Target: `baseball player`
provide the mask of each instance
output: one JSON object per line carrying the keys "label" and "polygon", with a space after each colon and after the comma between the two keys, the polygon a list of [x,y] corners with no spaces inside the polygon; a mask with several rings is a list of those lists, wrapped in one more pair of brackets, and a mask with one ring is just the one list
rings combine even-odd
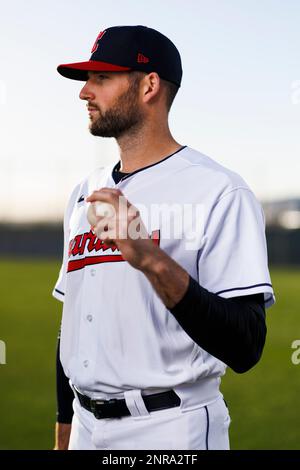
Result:
{"label": "baseball player", "polygon": [[89,115],[89,129],[93,136],[116,138],[119,148],[119,163],[95,169],[74,188],[66,208],[64,220],[64,252],[62,266],[52,295],[64,303],[60,344],[60,360],[74,394],[72,424],[68,449],[229,449],[229,412],[220,389],[220,380],[228,366],[238,373],[247,371],[260,360],[266,337],[265,308],[275,302],[268,269],[263,212],[253,193],[242,178],[195,149],[177,142],[169,130],[168,113],[182,80],[181,57],[175,45],[165,36],[154,29],[139,25],[110,27],[98,34],[89,61],[60,65],[57,70],[62,76],[85,82],[79,96],[86,102]]}

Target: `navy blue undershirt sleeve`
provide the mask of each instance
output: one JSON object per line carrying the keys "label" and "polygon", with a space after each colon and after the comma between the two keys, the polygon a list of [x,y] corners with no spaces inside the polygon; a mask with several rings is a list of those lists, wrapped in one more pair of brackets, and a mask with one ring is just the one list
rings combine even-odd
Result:
{"label": "navy blue undershirt sleeve", "polygon": [[69,380],[66,376],[63,369],[59,356],[60,340],[60,336],[59,334],[57,343],[56,360],[56,388],[57,406],[56,421],[59,423],[71,423],[73,415],[73,411],[72,404],[74,399],[74,395],[72,390],[69,384]]}
{"label": "navy blue undershirt sleeve", "polygon": [[259,294],[242,296],[231,298],[223,298],[206,290],[190,276],[188,288],[184,296],[174,308],[169,309],[186,333],[203,349],[226,364],[236,372],[241,373],[245,372],[251,368],[259,361],[264,347],[267,329],[265,319],[264,294]]}

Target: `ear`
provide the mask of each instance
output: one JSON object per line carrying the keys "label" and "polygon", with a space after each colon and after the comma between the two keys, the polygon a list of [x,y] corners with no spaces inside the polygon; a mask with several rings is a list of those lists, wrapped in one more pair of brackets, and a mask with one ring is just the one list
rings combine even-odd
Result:
{"label": "ear", "polygon": [[151,72],[144,77],[143,81],[142,92],[143,98],[143,102],[146,103],[154,99],[158,95],[161,85],[160,79],[159,75],[155,72]]}

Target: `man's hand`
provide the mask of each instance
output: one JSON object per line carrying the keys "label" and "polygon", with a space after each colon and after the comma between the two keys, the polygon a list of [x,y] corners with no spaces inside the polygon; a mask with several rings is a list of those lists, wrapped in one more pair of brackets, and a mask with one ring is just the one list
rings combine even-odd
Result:
{"label": "man's hand", "polygon": [[145,226],[136,207],[135,207],[125,198],[120,190],[109,188],[102,188],[101,190],[93,192],[86,200],[88,202],[94,202],[98,201],[110,204],[112,210],[106,216],[100,217],[98,222],[93,228],[98,238],[105,242],[109,246],[116,246],[121,251],[123,259],[131,264],[134,268],[142,270],[148,259],[151,258],[158,249],[150,238]]}
{"label": "man's hand", "polygon": [[93,229],[98,238],[105,242],[107,246],[116,246],[121,251],[123,259],[127,261],[135,268],[143,272],[150,282],[166,306],[170,308],[174,307],[182,298],[187,290],[189,283],[189,274],[174,260],[169,256],[150,239],[139,213],[137,209],[125,198],[120,190],[109,188],[102,188],[101,190],[93,192],[85,201],[92,202],[100,201],[110,204],[113,209],[108,216],[99,217],[99,221]]}
{"label": "man's hand", "polygon": [[57,421],[55,428],[55,446],[53,450],[68,450],[69,441],[71,430],[71,424],[63,423],[58,423]]}

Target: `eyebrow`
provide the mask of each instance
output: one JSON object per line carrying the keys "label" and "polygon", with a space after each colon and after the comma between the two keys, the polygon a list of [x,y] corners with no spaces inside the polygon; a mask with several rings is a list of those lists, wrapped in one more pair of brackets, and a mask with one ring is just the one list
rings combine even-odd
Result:
{"label": "eyebrow", "polygon": [[98,75],[104,75],[108,76],[106,72],[105,71],[101,72],[103,71],[88,71],[88,77],[90,78],[91,76]]}

